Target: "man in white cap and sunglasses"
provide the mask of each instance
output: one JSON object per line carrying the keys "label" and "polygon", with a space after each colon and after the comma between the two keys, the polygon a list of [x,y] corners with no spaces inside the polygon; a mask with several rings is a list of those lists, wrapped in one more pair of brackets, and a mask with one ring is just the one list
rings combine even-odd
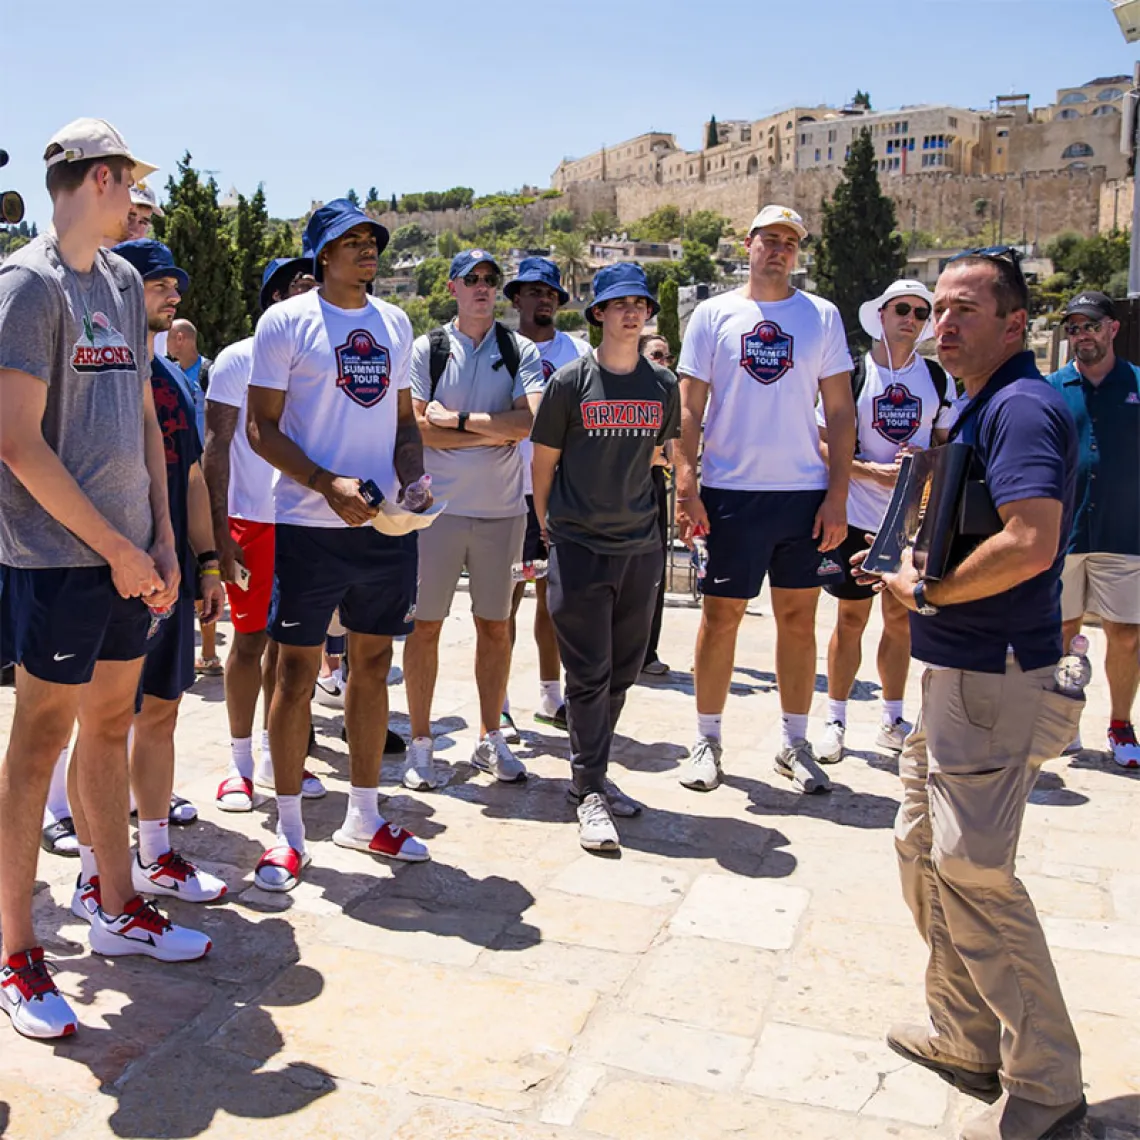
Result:
{"label": "man in white cap and sunglasses", "polygon": [[[899,280],[860,307],[859,318],[864,332],[872,339],[872,348],[856,362],[851,381],[856,410],[856,449],[847,504],[848,535],[834,555],[844,572],[844,580],[824,587],[838,602],[838,617],[828,651],[828,714],[824,737],[816,749],[817,758],[824,763],[838,762],[843,756],[848,698],[861,662],[861,639],[871,613],[874,590],[853,580],[850,556],[868,546],[866,535],[876,533],[887,510],[903,456],[942,441],[951,423],[953,388],[940,364],[917,354],[917,344],[933,336],[932,312],[933,294],[919,281]],[[910,659],[910,637],[908,611],[888,592],[882,594],[883,629],[878,648],[877,663],[882,695],[881,721],[875,745],[898,754],[910,727],[903,717],[903,700]],[[826,453],[828,432],[822,408],[817,412],[821,442]]]}
{"label": "man in white cap and sunglasses", "polygon": [[130,187],[131,206],[127,223],[127,240],[134,240],[148,237],[152,217],[164,217],[164,212],[158,202],[156,193],[144,178]]}

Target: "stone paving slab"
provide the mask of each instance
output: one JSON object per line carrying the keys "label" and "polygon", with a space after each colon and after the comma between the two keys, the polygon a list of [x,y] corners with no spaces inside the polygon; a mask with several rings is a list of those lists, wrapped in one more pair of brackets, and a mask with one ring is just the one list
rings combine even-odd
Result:
{"label": "stone paving slab", "polygon": [[[632,691],[613,753],[612,776],[647,807],[640,819],[621,821],[622,856],[601,859],[578,848],[567,784],[567,738],[532,721],[536,693],[529,599],[523,606],[511,697],[531,778],[521,789],[496,785],[467,765],[477,726],[471,622],[463,593],[444,627],[436,727],[456,781],[442,794],[412,795],[399,786],[400,764],[383,765],[384,810],[432,843],[432,863],[395,866],[329,842],[347,804],[348,766],[339,710],[313,705],[319,747],[311,765],[329,784],[328,798],[304,805],[314,862],[296,893],[271,895],[252,886],[252,867],[274,828],[269,797],[249,816],[218,813],[211,798],[229,757],[221,681],[204,678],[185,699],[178,729],[179,790],[199,804],[200,822],[174,834],[181,849],[229,883],[225,905],[170,908],[176,919],[208,929],[216,948],[204,962],[182,966],[90,956],[83,927],[66,912],[77,863],[41,856],[36,921],[83,1026],[76,1039],[53,1046],[21,1039],[1,1025],[0,1136],[63,1140],[114,1137],[306,1138],[375,1135],[400,1140],[952,1140],[977,1106],[884,1048],[883,1032],[893,1020],[921,1018],[924,950],[898,889],[891,828],[899,794],[895,760],[872,747],[878,710],[872,626],[850,711],[849,756],[831,771],[836,787],[829,797],[800,797],[771,769],[779,728],[771,617],[747,617],[725,727],[727,780],[715,794],[694,795],[674,779],[694,729],[691,659],[698,612],[681,604],[667,608],[661,652],[674,671]],[[1041,913],[1082,1044],[1093,1122],[1073,1137],[1140,1138],[1140,782],[1093,749],[1047,764],[1030,801],[1019,867]],[[1107,714],[1100,630],[1092,629],[1094,677],[1083,738],[1099,743]],[[822,599],[817,642],[821,673],[835,604]],[[393,726],[408,730],[403,687],[392,689]],[[8,732],[13,694],[0,690],[0,731]],[[820,731],[826,696],[819,676],[813,730]]]}

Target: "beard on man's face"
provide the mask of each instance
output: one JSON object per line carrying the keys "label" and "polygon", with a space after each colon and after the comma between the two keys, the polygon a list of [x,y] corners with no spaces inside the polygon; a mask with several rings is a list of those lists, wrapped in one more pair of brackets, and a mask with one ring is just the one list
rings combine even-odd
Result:
{"label": "beard on man's face", "polygon": [[543,312],[538,312],[534,315],[533,322],[537,327],[550,327],[554,322],[554,315]]}

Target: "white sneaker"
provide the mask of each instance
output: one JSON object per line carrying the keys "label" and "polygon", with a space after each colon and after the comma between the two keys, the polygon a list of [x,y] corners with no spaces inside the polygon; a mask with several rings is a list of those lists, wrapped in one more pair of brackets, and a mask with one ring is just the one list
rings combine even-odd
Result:
{"label": "white sneaker", "polygon": [[77,1018],[66,1000],[57,989],[46,964],[42,947],[35,947],[10,956],[0,971],[0,1003],[11,1018],[14,1027],[21,1035],[32,1038],[47,1039],[66,1037],[74,1034],[78,1026]]}
{"label": "white sneaker", "polygon": [[344,708],[344,683],[341,671],[339,667],[327,676],[317,676],[315,695],[317,702],[328,707]]}
{"label": "white sneaker", "polygon": [[71,913],[76,917],[90,924],[95,914],[101,905],[101,895],[98,875],[93,876],[88,882],[83,882],[81,874],[77,880],[70,907]]}
{"label": "white sneaker", "polygon": [[682,785],[691,789],[707,791],[715,789],[720,782],[722,749],[720,742],[711,738],[701,737],[691,750],[688,759],[682,763],[678,779]]}
{"label": "white sneaker", "polygon": [[227,893],[227,886],[222,879],[198,868],[175,851],[170,850],[153,863],[144,867],[137,852],[132,864],[132,885],[140,894],[161,895],[195,903],[213,902]]}
{"label": "white sneaker", "polygon": [[443,788],[450,782],[451,774],[449,766],[434,757],[433,742],[430,738],[417,737],[412,740],[407,749],[407,756],[402,781],[404,786],[412,790],[423,791],[437,790]]}
{"label": "white sneaker", "polygon": [[472,754],[471,761],[472,766],[480,770],[494,775],[498,781],[511,783],[526,781],[527,771],[523,763],[514,756],[501,733],[490,733],[481,740]]}
{"label": "white sneaker", "polygon": [[602,794],[590,793],[583,800],[577,808],[580,845],[587,850],[617,850],[621,845],[609,806]]}
{"label": "white sneaker", "polygon": [[1116,764],[1122,767],[1131,769],[1140,768],[1140,744],[1137,740],[1133,726],[1129,724],[1119,731],[1110,727],[1108,734],[1108,744]]}
{"label": "white sneaker", "polygon": [[901,753],[906,739],[913,727],[910,723],[899,717],[892,723],[882,720],[875,742],[875,747],[896,753]]}
{"label": "white sneaker", "polygon": [[1067,747],[1063,750],[1062,755],[1072,755],[1080,753],[1083,749],[1083,744],[1079,730],[1077,734]]}
{"label": "white sneaker", "polygon": [[822,738],[815,752],[818,762],[830,764],[837,763],[844,757],[845,723],[833,719],[826,724]]}
{"label": "white sneaker", "polygon": [[124,912],[118,916],[108,916],[101,908],[96,911],[91,924],[90,940],[92,951],[108,956],[143,955],[169,962],[192,961],[204,957],[212,947],[211,939],[203,933],[175,925],[163,916],[154,903],[136,896],[126,904]]}

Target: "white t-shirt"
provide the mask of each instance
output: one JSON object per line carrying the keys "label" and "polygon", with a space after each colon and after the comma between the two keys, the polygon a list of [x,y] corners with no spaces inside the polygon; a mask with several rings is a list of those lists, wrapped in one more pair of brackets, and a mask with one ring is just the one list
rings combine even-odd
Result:
{"label": "white t-shirt", "polygon": [[[374,480],[386,497],[394,499],[399,489],[393,459],[398,417],[397,392],[410,387],[411,350],[414,338],[410,321],[400,308],[370,296],[363,308],[348,311],[329,304],[314,290],[275,304],[260,318],[254,335],[252,385],[287,392],[279,425],[282,432],[297,443],[311,460],[334,474]],[[276,523],[335,529],[346,525],[331,509],[321,494],[282,474],[274,490]]]}
{"label": "white t-shirt", "polygon": [[239,408],[238,421],[230,446],[230,473],[228,495],[228,513],[230,517],[261,523],[274,523],[275,515],[273,492],[279,472],[253,451],[246,433],[248,390],[253,363],[253,338],[249,337],[222,350],[211,369],[207,403],[213,402]]}
{"label": "white t-shirt", "polygon": [[[895,373],[880,368],[868,352],[865,357],[865,380],[856,405],[858,449],[855,458],[866,462],[891,463],[902,445],[924,449],[929,446],[933,428],[946,429],[954,422],[950,408],[940,405],[937,390],[925,361],[916,355],[904,369]],[[850,525],[872,532],[878,530],[890,502],[892,490],[853,471],[847,500],[847,517]],[[821,404],[817,413],[818,425],[826,426]]]}
{"label": "white t-shirt", "polygon": [[[540,342],[534,342],[540,353],[544,381],[548,381],[555,371],[592,351],[588,341],[573,337],[559,329],[551,340]],[[533,494],[532,473],[533,446],[529,437],[519,441],[518,448],[523,465],[524,479],[524,493],[529,496]]]}
{"label": "white t-shirt", "polygon": [[815,411],[820,379],[852,370],[840,314],[832,303],[800,290],[781,302],[756,302],[735,291],[708,299],[697,306],[686,329],[677,372],[710,385],[704,440],[702,483],[706,487],[754,491],[818,490],[827,488],[828,472],[820,453]]}

